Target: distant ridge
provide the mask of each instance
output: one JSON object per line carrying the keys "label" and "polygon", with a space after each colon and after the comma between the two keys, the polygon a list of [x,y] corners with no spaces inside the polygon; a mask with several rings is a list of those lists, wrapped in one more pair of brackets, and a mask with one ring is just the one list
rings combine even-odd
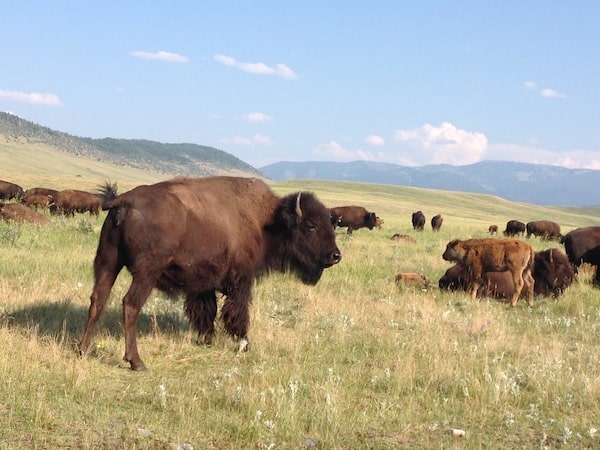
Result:
{"label": "distant ridge", "polygon": [[194,144],[166,144],[148,140],[107,138],[97,139],[77,137],[42,126],[5,112],[0,112],[0,134],[4,140],[35,144],[44,144],[71,154],[99,159],[146,170],[150,170],[178,176],[203,176],[228,174],[232,175],[263,176],[257,169],[230,154],[216,148]]}
{"label": "distant ridge", "polygon": [[320,179],[387,184],[496,195],[511,201],[518,201],[549,206],[600,206],[600,195],[597,190],[600,185],[600,171],[585,169],[571,169],[555,166],[499,161],[484,161],[465,166],[437,165],[430,165],[418,167],[407,167],[393,164],[365,161],[343,162],[314,162],[280,162],[259,168],[266,176],[276,181],[295,179]]}

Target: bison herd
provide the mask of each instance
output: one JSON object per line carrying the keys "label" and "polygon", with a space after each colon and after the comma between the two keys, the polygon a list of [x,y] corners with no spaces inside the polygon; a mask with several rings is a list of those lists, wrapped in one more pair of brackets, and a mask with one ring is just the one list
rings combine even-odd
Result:
{"label": "bison herd", "polygon": [[[75,189],[59,190],[41,187],[36,187],[25,190],[17,184],[11,182],[0,180],[0,217],[7,221],[28,222],[42,224],[49,223],[48,217],[38,212],[42,210],[48,210],[51,214],[72,216],[76,213],[88,213],[97,217],[101,208],[102,199],[100,195],[85,191]],[[2,200],[15,200],[15,202],[6,203]]]}
{"label": "bison herd", "polygon": [[[0,180],[0,217],[7,221],[47,224],[51,221],[40,209],[68,216],[81,212],[98,216],[101,209],[108,211],[103,224],[93,265],[94,281],[86,325],[77,349],[81,356],[88,351],[96,324],[107,303],[113,285],[124,266],[132,275],[131,284],[122,301],[125,338],[125,359],[135,371],[146,368],[138,352],[136,340],[138,315],[151,292],[155,288],[170,294],[183,294],[185,313],[201,342],[210,344],[215,330],[218,292],[224,295],[221,317],[226,332],[239,342],[239,350],[248,349],[249,310],[254,279],[272,271],[290,272],[307,284],[317,284],[324,270],[340,262],[341,254],[336,244],[336,227],[346,227],[348,235],[362,228],[381,228],[383,221],[376,213],[355,205],[328,208],[310,192],[298,192],[282,197],[276,195],[259,179],[235,177],[209,177],[197,179],[183,178],[137,187],[118,196],[115,185],[106,184],[97,194],[73,189],[59,191],[45,188],[24,189],[13,183]],[[523,296],[531,307],[535,296],[559,296],[575,280],[579,265],[586,263],[596,266],[595,283],[600,285],[600,226],[578,228],[562,236],[559,224],[548,220],[525,222],[509,220],[501,238],[496,237],[498,225],[489,225],[488,232],[492,237],[449,241],[442,255],[443,260],[454,263],[438,281],[439,289],[468,292],[472,299],[487,297],[508,300],[513,308]],[[522,237],[532,237],[563,242],[566,254],[557,248],[536,252]],[[425,287],[430,285],[424,275],[414,272],[404,272],[395,276],[395,283]],[[423,232],[427,220],[421,210],[411,215],[412,230]],[[444,219],[437,213],[430,220],[432,232],[439,232]],[[393,241],[414,244],[416,239],[408,235],[394,234]]]}

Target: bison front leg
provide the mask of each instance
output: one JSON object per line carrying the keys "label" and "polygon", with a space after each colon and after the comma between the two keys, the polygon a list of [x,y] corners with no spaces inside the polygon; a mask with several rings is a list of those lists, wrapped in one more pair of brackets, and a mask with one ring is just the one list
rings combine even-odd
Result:
{"label": "bison front leg", "polygon": [[186,299],[184,309],[189,321],[192,326],[198,333],[198,343],[203,343],[211,346],[214,333],[214,323],[217,313],[217,301],[215,291],[212,291],[196,294],[189,294]]}
{"label": "bison front leg", "polygon": [[[522,273],[516,272],[512,272],[513,283],[515,288],[513,295],[511,299],[511,307],[515,307],[517,304],[521,294],[523,288],[526,283],[529,289],[529,283],[524,281],[525,273],[530,274],[528,270],[526,270]],[[529,299],[528,297],[528,304],[533,301],[533,298]],[[533,284],[530,285],[533,286]]]}
{"label": "bison front leg", "polygon": [[222,310],[222,317],[225,329],[232,337],[239,340],[238,352],[247,351],[249,344],[248,340],[249,316],[249,308],[251,301],[251,280],[238,283],[235,289],[228,290]]}
{"label": "bison front leg", "polygon": [[528,306],[533,307],[534,305],[534,294],[535,280],[530,270],[528,269],[524,272],[523,276],[525,283],[526,286],[528,290],[527,294],[528,296],[527,298]]}

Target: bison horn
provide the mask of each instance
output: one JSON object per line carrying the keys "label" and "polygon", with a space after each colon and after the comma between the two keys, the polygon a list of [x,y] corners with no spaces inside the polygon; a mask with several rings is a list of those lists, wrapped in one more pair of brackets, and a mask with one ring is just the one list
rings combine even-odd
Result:
{"label": "bison horn", "polygon": [[300,205],[301,192],[299,192],[296,201],[296,208],[295,208],[297,216],[300,218],[302,217],[302,211]]}

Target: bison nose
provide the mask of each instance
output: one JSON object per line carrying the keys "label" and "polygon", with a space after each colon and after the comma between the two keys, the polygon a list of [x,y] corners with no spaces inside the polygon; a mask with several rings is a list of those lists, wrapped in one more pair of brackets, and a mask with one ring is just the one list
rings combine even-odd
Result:
{"label": "bison nose", "polygon": [[336,264],[340,262],[341,258],[341,254],[339,250],[337,250],[331,253],[330,259],[332,263],[332,264]]}

